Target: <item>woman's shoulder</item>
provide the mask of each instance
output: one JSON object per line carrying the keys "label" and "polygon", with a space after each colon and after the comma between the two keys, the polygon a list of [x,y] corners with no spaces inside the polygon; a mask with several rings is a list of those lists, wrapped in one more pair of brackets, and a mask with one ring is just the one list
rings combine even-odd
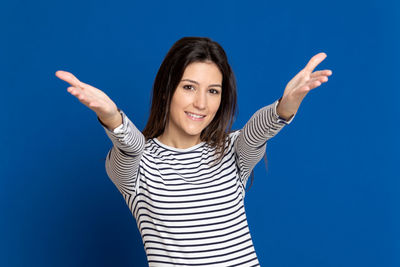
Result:
{"label": "woman's shoulder", "polygon": [[228,133],[228,137],[230,141],[235,141],[237,137],[238,137],[240,133],[240,129],[236,130],[233,130]]}
{"label": "woman's shoulder", "polygon": [[225,145],[226,149],[230,149],[231,146],[233,146],[240,133],[240,130],[233,130],[229,132],[228,131],[225,141]]}

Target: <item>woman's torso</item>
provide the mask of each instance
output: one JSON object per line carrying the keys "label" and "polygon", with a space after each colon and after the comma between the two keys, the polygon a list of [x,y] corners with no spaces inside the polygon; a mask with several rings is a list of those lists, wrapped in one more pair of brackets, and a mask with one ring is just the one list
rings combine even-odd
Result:
{"label": "woman's torso", "polygon": [[232,132],[229,137],[232,141],[227,143],[226,152],[222,160],[215,164],[215,149],[204,142],[188,149],[178,149],[164,145],[156,139],[148,139],[139,164],[137,190],[130,206],[141,234],[148,260],[150,266],[258,266],[258,262],[248,227],[244,206],[244,189],[239,177],[234,148],[234,141],[239,132]]}

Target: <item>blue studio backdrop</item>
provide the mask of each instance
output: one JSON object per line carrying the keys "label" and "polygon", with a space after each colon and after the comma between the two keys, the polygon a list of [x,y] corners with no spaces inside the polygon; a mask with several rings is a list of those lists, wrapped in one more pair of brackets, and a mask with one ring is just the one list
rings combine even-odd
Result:
{"label": "blue studio backdrop", "polygon": [[56,70],[70,71],[81,80],[102,90],[123,110],[139,129],[143,129],[148,118],[151,88],[159,66],[172,44],[183,36],[208,36],[224,47],[237,78],[239,111],[234,128],[241,128],[255,111],[281,97],[288,81],[302,69],[313,55],[324,51],[328,56],[316,69],[331,69],[333,73],[328,82],[310,92],[304,100],[293,122],[267,143],[268,170],[262,161],[255,168],[254,182],[245,199],[246,211],[253,240],[261,266],[290,266],[303,267],[338,266],[391,267],[400,266],[399,164],[399,88],[397,79],[399,68],[400,4],[395,1],[226,1],[3,1],[0,5],[1,37],[0,48],[1,108],[0,201],[0,266],[147,266],[146,257],[136,223],[122,197],[105,172],[105,158],[112,145],[98,121],[95,114],[67,92],[68,84],[55,77]]}

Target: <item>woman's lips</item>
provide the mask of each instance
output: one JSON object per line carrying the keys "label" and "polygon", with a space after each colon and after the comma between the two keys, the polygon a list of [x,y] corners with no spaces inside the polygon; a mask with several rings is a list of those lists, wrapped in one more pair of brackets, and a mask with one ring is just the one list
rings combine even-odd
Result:
{"label": "woman's lips", "polygon": [[185,112],[188,118],[192,119],[190,120],[198,121],[202,121],[204,119],[206,115],[202,115],[188,112]]}

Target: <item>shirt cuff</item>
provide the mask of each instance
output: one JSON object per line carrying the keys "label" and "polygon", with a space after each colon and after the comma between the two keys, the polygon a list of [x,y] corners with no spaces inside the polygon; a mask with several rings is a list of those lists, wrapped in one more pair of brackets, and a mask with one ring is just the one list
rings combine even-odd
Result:
{"label": "shirt cuff", "polygon": [[118,112],[121,114],[122,118],[122,122],[119,126],[112,130],[110,129],[104,124],[103,123],[99,118],[97,115],[97,118],[101,125],[109,131],[114,133],[116,134],[121,133],[123,132],[124,120],[124,115],[122,111],[118,108]]}
{"label": "shirt cuff", "polygon": [[122,127],[123,129],[123,122],[122,124],[118,126],[118,127],[113,130],[114,133],[119,134],[117,133],[122,133],[123,132]]}
{"label": "shirt cuff", "polygon": [[277,107],[282,98],[282,96],[280,99],[275,102],[274,109],[274,115],[279,123],[283,123],[287,125],[291,123],[293,120],[296,114],[294,114],[287,120],[279,116],[277,112]]}

